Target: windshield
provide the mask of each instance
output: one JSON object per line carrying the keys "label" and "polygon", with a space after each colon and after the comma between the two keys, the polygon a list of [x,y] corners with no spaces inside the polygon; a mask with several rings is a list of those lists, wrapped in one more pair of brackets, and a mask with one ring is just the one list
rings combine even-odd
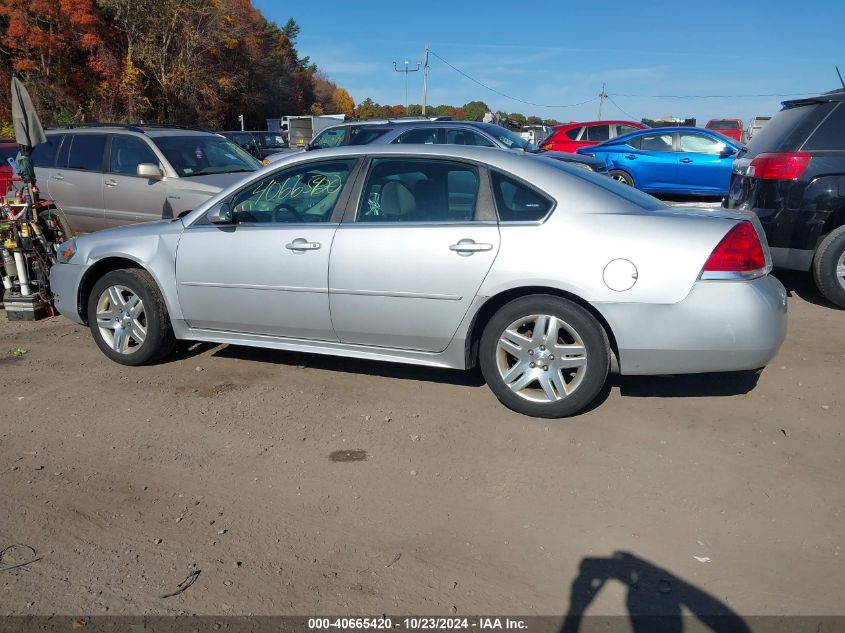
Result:
{"label": "windshield", "polygon": [[151,138],[181,178],[212,174],[242,172],[250,172],[261,168],[262,164],[239,147],[225,138],[214,135],[195,135],[191,136],[165,136]]}
{"label": "windshield", "polygon": [[277,132],[271,132],[252,132],[260,148],[285,147],[283,136]]}
{"label": "windshield", "polygon": [[538,152],[537,146],[523,138],[518,134],[500,126],[491,125],[485,129],[494,136],[509,149],[521,149],[530,152]]}

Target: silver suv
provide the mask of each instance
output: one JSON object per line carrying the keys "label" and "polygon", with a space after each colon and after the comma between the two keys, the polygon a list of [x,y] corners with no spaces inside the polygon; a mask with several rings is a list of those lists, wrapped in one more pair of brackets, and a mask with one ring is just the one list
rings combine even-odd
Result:
{"label": "silver suv", "polygon": [[65,212],[73,230],[82,233],[128,224],[178,217],[181,213],[194,208],[218,192],[242,178],[245,172],[253,172],[263,165],[246,152],[218,134],[169,126],[101,125],[50,130],[46,133],[48,142],[35,147],[33,158],[37,179],[44,195],[54,200]]}

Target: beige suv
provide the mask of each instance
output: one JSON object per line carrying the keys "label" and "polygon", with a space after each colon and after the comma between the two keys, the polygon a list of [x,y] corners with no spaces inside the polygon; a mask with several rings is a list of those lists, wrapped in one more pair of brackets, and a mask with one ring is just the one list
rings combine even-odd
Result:
{"label": "beige suv", "polygon": [[162,126],[101,126],[72,127],[47,131],[48,142],[36,147],[33,154],[36,175],[43,195],[52,199],[64,210],[74,231],[82,233],[122,225],[177,217],[263,165],[246,152],[218,134],[190,129]]}

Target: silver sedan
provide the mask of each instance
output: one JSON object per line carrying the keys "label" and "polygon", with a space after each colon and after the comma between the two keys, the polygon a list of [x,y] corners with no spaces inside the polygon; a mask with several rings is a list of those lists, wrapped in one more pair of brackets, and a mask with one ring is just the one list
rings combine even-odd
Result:
{"label": "silver sedan", "polygon": [[151,362],[168,355],[177,340],[204,341],[463,369],[478,365],[493,393],[508,407],[531,416],[564,417],[584,410],[599,393],[612,366],[623,374],[668,374],[758,369],[773,359],[786,333],[786,293],[770,272],[770,256],[757,219],[750,214],[722,209],[674,209],[641,192],[551,159],[486,148],[457,146],[364,146],[295,154],[243,179],[182,218],[103,231],[64,246],[50,276],[58,310],[71,320],[88,325],[98,346],[111,360],[131,366]]}

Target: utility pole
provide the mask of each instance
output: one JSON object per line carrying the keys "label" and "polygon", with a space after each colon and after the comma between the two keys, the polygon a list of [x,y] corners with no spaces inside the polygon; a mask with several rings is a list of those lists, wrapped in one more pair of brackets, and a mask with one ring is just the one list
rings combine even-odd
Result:
{"label": "utility pole", "polygon": [[416,72],[420,70],[421,66],[421,62],[416,62],[417,67],[414,70],[409,68],[410,61],[405,60],[403,69],[398,68],[395,61],[393,63],[395,72],[405,73],[405,101],[406,117],[409,113],[408,92],[408,74],[411,72]]}
{"label": "utility pole", "polygon": [[603,82],[601,91],[599,94],[600,101],[598,113],[598,120],[602,120],[603,106],[605,98],[608,96],[605,91],[606,84]]}
{"label": "utility pole", "polygon": [[423,80],[422,116],[426,116],[427,96],[427,80],[429,68],[429,48],[426,43],[424,51]]}

